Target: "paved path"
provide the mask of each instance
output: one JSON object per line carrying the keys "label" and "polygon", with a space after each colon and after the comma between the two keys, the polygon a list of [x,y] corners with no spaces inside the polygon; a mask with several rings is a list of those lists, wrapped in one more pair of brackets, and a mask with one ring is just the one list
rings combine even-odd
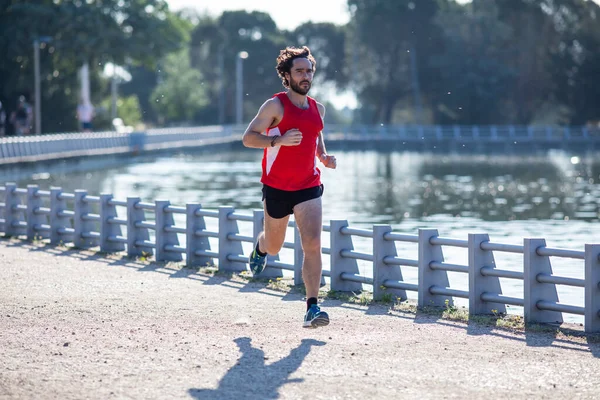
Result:
{"label": "paved path", "polygon": [[323,304],[333,320],[331,326],[313,331],[301,328],[304,305],[301,296],[264,289],[264,285],[205,275],[192,270],[173,268],[115,257],[102,258],[89,251],[75,251],[0,239],[0,399],[411,399],[466,398],[470,399],[597,398],[600,387],[600,345],[581,338],[539,333],[514,333],[489,327],[439,320],[432,316],[390,312],[382,305],[363,307],[328,300]]}

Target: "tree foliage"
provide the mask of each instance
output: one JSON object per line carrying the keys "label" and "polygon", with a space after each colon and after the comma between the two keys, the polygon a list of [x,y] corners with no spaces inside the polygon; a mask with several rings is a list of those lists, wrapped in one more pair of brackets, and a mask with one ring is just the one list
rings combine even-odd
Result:
{"label": "tree foliage", "polygon": [[0,53],[4,55],[0,66],[0,100],[9,107],[14,107],[18,95],[25,95],[30,102],[34,102],[34,68],[33,64],[34,40],[41,38],[45,41],[40,45],[40,63],[42,94],[42,124],[46,132],[59,130],[63,131],[76,129],[75,110],[79,95],[78,70],[84,62],[89,62],[92,93],[98,95],[106,89],[99,76],[106,62],[152,65],[161,56],[178,48],[182,42],[182,32],[173,22],[166,2],[162,0],[55,0],[22,1],[16,0],[4,0],[0,5]]}
{"label": "tree foliage", "polygon": [[208,99],[205,94],[203,78],[199,71],[190,67],[189,57],[186,49],[179,52],[171,54],[165,58],[163,69],[164,71],[164,77],[160,83],[155,88],[150,97],[152,106],[160,120],[167,123],[192,121],[197,113],[208,103]]}

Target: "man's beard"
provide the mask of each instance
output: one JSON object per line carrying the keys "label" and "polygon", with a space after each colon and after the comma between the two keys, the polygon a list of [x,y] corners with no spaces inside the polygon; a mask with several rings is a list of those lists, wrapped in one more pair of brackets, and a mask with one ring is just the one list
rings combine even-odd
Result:
{"label": "man's beard", "polygon": [[[307,95],[311,87],[311,83],[308,81],[301,81],[297,83],[291,79],[290,80],[290,88],[295,92],[302,95]],[[301,83],[302,85],[304,83],[308,83],[308,86],[305,88],[301,87]]]}

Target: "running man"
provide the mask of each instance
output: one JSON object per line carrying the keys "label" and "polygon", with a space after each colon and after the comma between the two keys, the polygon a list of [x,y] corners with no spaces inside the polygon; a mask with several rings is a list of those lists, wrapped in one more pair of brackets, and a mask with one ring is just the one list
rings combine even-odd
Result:
{"label": "running man", "polygon": [[317,64],[308,47],[299,48],[289,47],[280,51],[276,67],[277,72],[287,90],[276,94],[262,105],[243,135],[243,143],[246,147],[263,149],[262,172],[264,214],[264,228],[249,259],[250,268],[253,274],[260,274],[265,268],[267,254],[274,255],[280,251],[284,243],[289,216],[293,214],[300,233],[304,257],[302,274],[307,296],[307,308],[303,326],[308,328],[329,325],[329,316],[318,307],[318,295],[322,270],[321,247],[322,209],[321,197],[323,190],[316,158],[327,168],[336,168],[336,157],[327,154],[323,138],[325,107],[308,96]]}

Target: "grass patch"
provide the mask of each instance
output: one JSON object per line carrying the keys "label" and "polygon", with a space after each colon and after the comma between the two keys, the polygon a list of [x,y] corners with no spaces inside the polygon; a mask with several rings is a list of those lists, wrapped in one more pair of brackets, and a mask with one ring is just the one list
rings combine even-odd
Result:
{"label": "grass patch", "polygon": [[151,262],[152,254],[152,252],[148,252],[142,251],[142,255],[135,258],[136,260],[136,261],[144,263],[147,262]]}
{"label": "grass patch", "polygon": [[280,277],[278,277],[273,279],[269,279],[266,285],[266,287],[272,290],[274,290],[287,293],[291,292],[293,290],[293,286],[294,285],[290,284],[291,279],[287,279],[287,280]]}
{"label": "grass patch", "polygon": [[345,303],[354,304],[358,304],[363,306],[367,306],[374,303],[373,297],[370,292],[362,291],[357,293],[353,292],[340,292],[332,290],[327,290],[329,291],[324,292],[323,299],[326,300],[337,300],[341,301]]}
{"label": "grass patch", "polygon": [[416,303],[406,300],[392,304],[391,310],[409,314],[417,314],[434,316],[444,320],[453,321],[465,324],[474,324],[504,330],[526,334],[530,333],[549,334],[559,339],[573,341],[592,343],[600,343],[600,334],[595,334],[585,333],[582,329],[578,329],[569,325],[565,325],[561,326],[553,324],[525,324],[524,318],[519,315],[513,315],[501,313],[494,309],[490,310],[490,314],[478,315],[469,315],[468,309],[464,307],[457,307],[447,302],[441,307],[419,307]]}
{"label": "grass patch", "polygon": [[492,314],[486,315],[469,315],[469,310],[465,307],[457,307],[446,300],[444,306],[440,307],[429,306],[423,307],[419,307],[415,304],[407,300],[393,304],[392,310],[408,313],[421,314],[435,316],[442,319],[452,321],[459,322],[467,324],[472,323],[504,329],[520,331],[525,331],[525,326],[523,317],[515,315],[509,315],[500,313],[496,310],[490,310]]}

